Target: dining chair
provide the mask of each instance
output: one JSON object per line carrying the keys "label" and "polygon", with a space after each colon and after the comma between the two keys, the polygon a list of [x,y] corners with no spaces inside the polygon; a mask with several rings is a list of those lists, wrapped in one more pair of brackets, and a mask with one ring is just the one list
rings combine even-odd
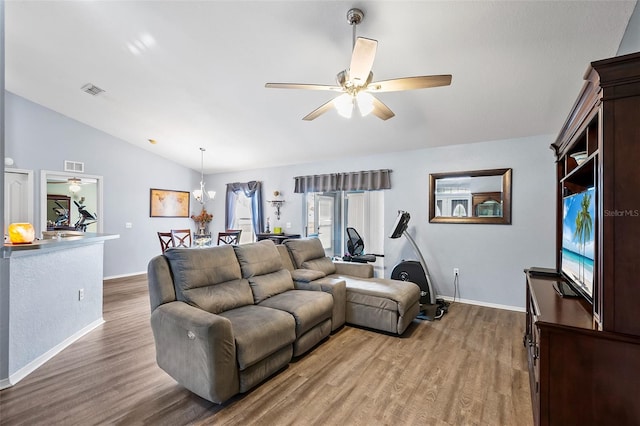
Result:
{"label": "dining chair", "polygon": [[161,246],[162,253],[164,253],[168,248],[173,247],[174,247],[174,243],[172,233],[170,232],[157,232],[157,233]]}
{"label": "dining chair", "polygon": [[174,247],[191,247],[192,243],[191,229],[178,229],[176,230],[171,230],[172,238]]}
{"label": "dining chair", "polygon": [[223,232],[219,232],[218,235],[217,245],[226,244],[238,245],[239,243],[242,230],[236,230],[230,229]]}

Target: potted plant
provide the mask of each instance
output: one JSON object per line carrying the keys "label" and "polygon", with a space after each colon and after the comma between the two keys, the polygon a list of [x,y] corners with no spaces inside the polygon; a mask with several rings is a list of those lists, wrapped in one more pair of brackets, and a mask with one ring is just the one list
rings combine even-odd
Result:
{"label": "potted plant", "polygon": [[207,212],[207,210],[203,207],[199,215],[190,215],[191,219],[196,223],[197,227],[197,235],[208,235],[208,224],[212,221],[213,215]]}

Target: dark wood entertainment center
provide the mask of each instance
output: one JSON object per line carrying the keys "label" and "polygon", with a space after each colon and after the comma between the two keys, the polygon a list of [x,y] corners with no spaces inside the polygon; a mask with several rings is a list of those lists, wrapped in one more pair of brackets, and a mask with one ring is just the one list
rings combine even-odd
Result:
{"label": "dark wood entertainment center", "polygon": [[[593,304],[583,297],[573,298],[562,297],[553,289],[553,282],[562,280],[560,275],[537,273],[532,269],[525,271],[527,287],[525,345],[527,349],[534,420],[536,425],[640,425],[640,52],[593,62],[585,75],[585,84],[558,137],[552,145],[557,157],[557,271],[561,269],[563,196],[594,187],[596,200],[593,222],[595,233],[595,249],[593,289]],[[575,157],[579,152],[586,152],[580,165]]]}

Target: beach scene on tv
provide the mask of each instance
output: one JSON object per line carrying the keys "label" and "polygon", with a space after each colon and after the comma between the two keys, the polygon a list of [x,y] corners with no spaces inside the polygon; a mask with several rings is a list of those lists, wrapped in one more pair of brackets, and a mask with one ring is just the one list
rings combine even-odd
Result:
{"label": "beach scene on tv", "polygon": [[594,234],[595,212],[595,189],[591,188],[584,192],[565,197],[563,201],[563,226],[562,249],[562,271],[590,297],[592,297],[593,285],[595,239]]}

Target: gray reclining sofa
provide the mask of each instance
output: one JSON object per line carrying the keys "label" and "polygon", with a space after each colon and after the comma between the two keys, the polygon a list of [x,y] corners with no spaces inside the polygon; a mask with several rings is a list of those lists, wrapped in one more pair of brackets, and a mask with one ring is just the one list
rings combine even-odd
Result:
{"label": "gray reclining sofa", "polygon": [[270,240],[239,246],[223,246],[193,249],[173,248],[152,259],[148,266],[148,276],[152,324],[158,365],[185,388],[212,402],[221,403],[238,393],[246,392],[287,365],[292,359],[307,352],[346,322],[352,324],[399,334],[403,333],[419,311],[419,287],[413,283],[373,278],[373,266],[362,264],[334,263],[326,256],[318,239],[287,240],[284,245],[276,245]]}

